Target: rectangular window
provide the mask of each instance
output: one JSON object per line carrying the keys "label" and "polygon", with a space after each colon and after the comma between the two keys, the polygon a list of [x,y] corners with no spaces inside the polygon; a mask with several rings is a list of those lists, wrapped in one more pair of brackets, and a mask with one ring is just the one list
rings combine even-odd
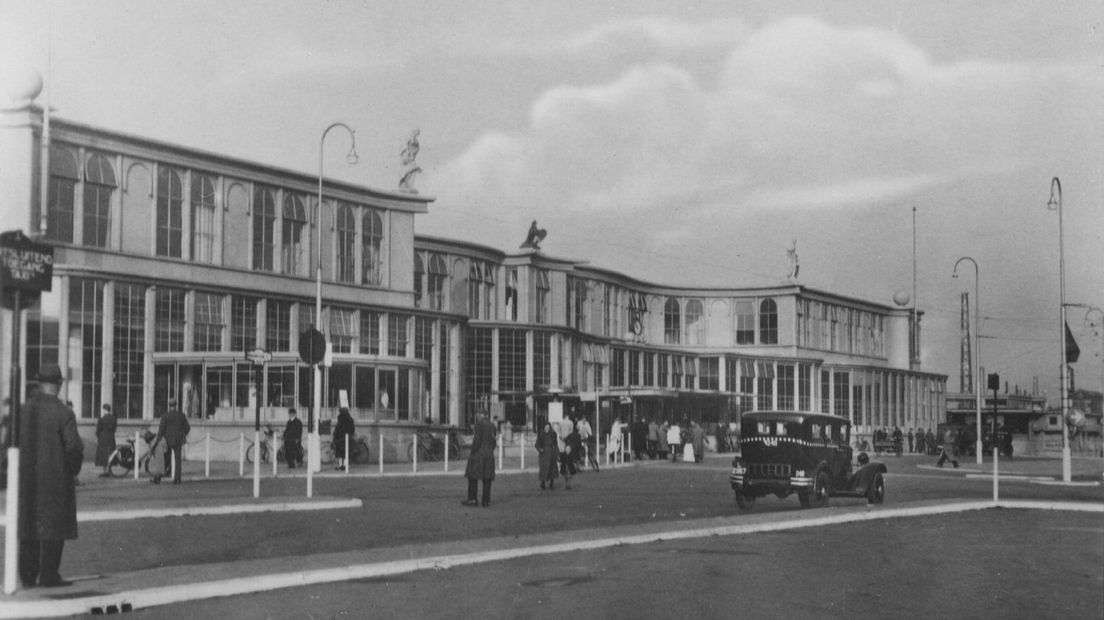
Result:
{"label": "rectangular window", "polygon": [[709,358],[700,358],[700,376],[699,383],[702,390],[720,390],[720,382],[719,371],[720,359],[715,357]]}
{"label": "rectangular window", "polygon": [[644,353],[643,356],[643,376],[642,385],[647,386],[655,386],[655,377],[654,373],[655,369],[655,360],[656,354],[652,353]]}
{"label": "rectangular window", "polygon": [[236,295],[232,295],[231,300],[231,351],[251,351],[256,347],[257,333],[257,299]]}
{"label": "rectangular window", "polygon": [[798,409],[802,411],[811,411],[812,404],[812,370],[810,364],[798,364]]}
{"label": "rectangular window", "polygon": [[792,364],[777,364],[777,378],[778,408],[781,410],[790,410],[794,409],[795,368]]}
{"label": "rectangular window", "polygon": [[640,359],[641,353],[638,351],[627,351],[628,361],[628,385],[640,385]]}
{"label": "rectangular window", "polygon": [[774,410],[774,362],[766,361],[758,361],[756,365],[757,399],[757,407],[762,410]]}
{"label": "rectangular window", "polygon": [[[71,352],[79,351],[79,361],[75,360],[71,353],[69,364],[74,382],[78,382],[78,374],[73,368],[76,362],[80,364],[79,383],[82,407],[91,407],[91,411],[84,409],[81,417],[91,417],[92,412],[98,412],[100,399],[104,364],[103,353],[104,341],[103,337],[104,321],[103,311],[104,299],[104,281],[73,277],[69,284],[69,327],[68,344]],[[116,409],[116,416],[122,418],[130,417],[128,411]]]}
{"label": "rectangular window", "polygon": [[380,355],[380,327],[381,313],[372,311],[362,310],[360,314],[360,333],[359,353],[365,355]]}
{"label": "rectangular window", "polygon": [[191,218],[192,241],[191,254],[192,260],[203,263],[212,263],[214,258],[215,210],[215,195],[214,180],[208,175],[193,173],[191,197],[192,205]]}
{"label": "rectangular window", "polygon": [[676,355],[672,357],[672,388],[679,389],[684,387],[684,359],[680,356]]}
{"label": "rectangular window", "polygon": [[415,317],[415,333],[414,352],[416,358],[421,360],[430,361],[432,357],[433,343],[433,320],[425,317]]}
{"label": "rectangular window", "polygon": [[222,351],[222,336],[225,325],[222,303],[223,299],[222,295],[212,293],[196,292],[194,296],[195,308],[194,351]]}
{"label": "rectangular window", "polygon": [[136,284],[116,283],[114,296],[113,379],[113,406],[117,417],[125,419],[139,419],[143,417],[142,404],[145,362],[145,287]]}
{"label": "rectangular window", "polygon": [[468,328],[468,345],[466,349],[466,362],[468,371],[466,377],[466,396],[468,400],[467,422],[474,420],[474,414],[480,411],[489,412],[493,373],[492,364],[493,359],[492,336],[492,330],[488,328]]}
{"label": "rectangular window", "polygon": [[184,350],[185,321],[185,291],[181,289],[165,288],[159,287],[156,292],[156,303],[155,314],[156,318],[154,352],[180,352]]}
{"label": "rectangular window", "polygon": [[618,387],[625,386],[626,356],[628,352],[621,349],[613,349],[611,353],[612,358],[611,363],[609,384],[613,387]]}
{"label": "rectangular window", "polygon": [[402,357],[407,356],[408,332],[408,327],[409,315],[401,314],[391,314],[388,318],[388,355]]}
{"label": "rectangular window", "polygon": [[657,375],[658,373],[658,387],[664,388],[669,386],[669,356],[665,354],[658,354]]}
{"label": "rectangular window", "polygon": [[551,356],[552,352],[551,345],[551,334],[546,332],[534,332],[534,352],[533,356],[534,372],[534,383],[538,386],[551,386]]}
{"label": "rectangular window", "polygon": [[833,373],[834,393],[833,414],[839,416],[850,418],[850,403],[851,391],[849,375],[848,371],[837,371]]}
{"label": "rectangular window", "polygon": [[697,367],[697,358],[687,357],[685,361],[684,372],[685,370],[685,387],[688,389],[696,389],[698,372]]}
{"label": "rectangular window", "polygon": [[291,302],[269,299],[266,303],[266,346],[269,351],[280,352],[291,351]]}
{"label": "rectangular window", "polygon": [[330,332],[330,338],[332,345],[332,352],[337,353],[352,353],[353,342],[358,339],[357,330],[358,325],[355,320],[355,314],[353,310],[337,308],[329,308]]}
{"label": "rectangular window", "polygon": [[500,391],[519,392],[525,391],[526,379],[526,334],[524,330],[510,329],[499,329],[499,383],[498,387]]}

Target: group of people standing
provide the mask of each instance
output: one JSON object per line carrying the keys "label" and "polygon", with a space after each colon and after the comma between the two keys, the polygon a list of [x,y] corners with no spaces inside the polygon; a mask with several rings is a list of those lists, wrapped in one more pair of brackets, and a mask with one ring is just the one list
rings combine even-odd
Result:
{"label": "group of people standing", "polygon": [[692,462],[701,462],[704,454],[706,432],[697,421],[691,421],[687,415],[683,417],[681,424],[677,421],[669,422],[665,419],[659,422],[654,418],[645,423],[642,416],[636,415],[630,425],[622,424],[620,416],[616,417],[611,427],[609,444],[606,450],[611,456],[621,452],[623,445],[629,446],[631,457],[642,461],[645,457],[652,459],[688,460],[689,454],[687,446],[692,448]]}
{"label": "group of people standing", "polygon": [[595,472],[599,471],[597,460],[590,448],[593,433],[588,421],[581,417],[578,422],[570,417],[565,417],[555,425],[551,422],[545,421],[537,437],[536,446],[538,453],[538,472],[541,490],[555,488],[555,481],[561,474],[564,478],[565,488],[570,489],[571,478],[578,473],[578,463],[584,463],[583,453],[587,454],[586,459]]}

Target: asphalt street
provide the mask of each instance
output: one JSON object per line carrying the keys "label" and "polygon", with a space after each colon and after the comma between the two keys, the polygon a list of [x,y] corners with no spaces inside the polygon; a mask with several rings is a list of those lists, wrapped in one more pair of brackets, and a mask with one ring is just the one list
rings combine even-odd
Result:
{"label": "asphalt street", "polygon": [[[682,544],[638,563],[658,570],[644,575],[652,588],[686,577],[694,581],[672,591],[694,590],[697,564],[676,550],[702,544],[724,528],[862,515],[903,508],[937,511],[956,502],[991,502],[989,468],[936,469],[928,457],[889,457],[888,503],[869,510],[863,500],[835,499],[823,510],[801,511],[795,498],[761,500],[749,514],[737,511],[727,481],[729,456],[713,455],[702,464],[634,463],[576,477],[571,490],[539,491],[533,471],[520,472],[508,466],[495,483],[493,505],[487,509],[460,506],[465,482],[457,471],[390,472],[381,476],[370,466],[348,475],[331,471],[315,479],[313,499],[306,499],[303,477],[282,474],[263,480],[261,500],[252,498],[252,481],[225,466],[210,480],[190,474],[183,486],[155,485],[85,475],[78,497],[82,515],[81,538],[67,545],[62,573],[79,580],[71,588],[23,591],[4,601],[67,614],[77,600],[101,606],[129,604],[133,614],[164,599],[173,604],[151,608],[163,618],[198,606],[215,605],[217,617],[359,617],[352,604],[296,614],[294,605],[269,601],[268,597],[314,600],[315,593],[344,583],[391,584],[457,578],[456,590],[428,588],[418,601],[454,601],[448,604],[474,604],[479,590],[455,597],[473,584],[510,584],[492,578],[502,565],[528,562],[513,550],[557,544],[608,541],[586,553],[601,560],[601,571],[617,573],[621,563],[604,564],[618,554],[655,547],[672,532],[693,532]],[[1059,465],[1056,460],[1018,459],[1002,465],[1001,501],[1068,502],[1097,511],[1078,539],[1089,552],[1088,582],[1099,586],[1103,567],[1099,512],[1104,506],[1100,460],[1075,460],[1076,485],[1053,484]],[[990,530],[952,521],[942,524],[934,511],[926,515],[880,519],[876,523],[918,523],[917,519],[934,520],[930,528],[947,528],[943,535],[917,536],[917,562],[941,561],[947,539],[961,539],[975,546]],[[848,553],[823,558],[833,575],[851,575],[854,548],[867,561],[881,561],[902,543],[890,532],[886,544],[872,545],[861,535],[866,524],[821,525],[859,533],[837,547]],[[1043,583],[1059,580],[1060,574],[1041,573],[1037,555],[1018,541],[1032,537],[1013,521],[993,546],[1010,548],[1009,556],[995,565],[1023,566],[1026,559]],[[427,572],[400,562],[420,558],[472,556],[496,549],[506,554],[474,562],[479,566]],[[572,563],[578,554],[566,549],[561,553],[542,552],[538,566]],[[390,617],[456,617],[400,607],[393,608]],[[906,565],[893,565],[877,574],[905,581],[913,578]],[[1016,509],[1026,523],[1068,514]],[[121,518],[140,509],[187,516]],[[789,573],[769,565],[758,568],[783,585]],[[506,606],[501,617],[541,617]],[[722,536],[746,541],[758,534],[741,533]],[[249,594],[268,587],[282,587],[277,593]],[[490,571],[485,578],[467,579],[471,572]],[[797,524],[799,535],[805,537],[813,530]],[[774,560],[768,547],[755,553]],[[176,598],[158,599],[157,593],[175,593]],[[632,587],[615,580],[605,586]],[[793,567],[807,561],[795,556]],[[374,571],[362,567],[391,567]]]}

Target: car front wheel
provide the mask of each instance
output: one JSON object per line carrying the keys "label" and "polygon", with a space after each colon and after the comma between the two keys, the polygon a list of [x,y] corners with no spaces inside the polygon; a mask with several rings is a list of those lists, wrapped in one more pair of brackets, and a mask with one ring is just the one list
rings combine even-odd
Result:
{"label": "car front wheel", "polygon": [[881,473],[877,473],[874,478],[867,492],[868,504],[880,504],[884,503],[885,495],[885,487],[884,478]]}
{"label": "car front wheel", "polygon": [[829,482],[827,473],[821,471],[817,476],[812,490],[799,493],[799,500],[803,508],[820,508],[827,505],[829,496]]}

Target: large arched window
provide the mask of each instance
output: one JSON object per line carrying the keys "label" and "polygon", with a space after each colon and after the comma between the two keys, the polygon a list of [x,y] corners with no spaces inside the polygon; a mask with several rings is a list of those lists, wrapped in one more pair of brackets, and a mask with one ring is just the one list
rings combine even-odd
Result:
{"label": "large arched window", "polygon": [[336,239],[337,261],[335,279],[342,282],[355,282],[356,223],[354,209],[351,205],[342,203],[338,207],[336,221]]}
{"label": "large arched window", "polygon": [[773,299],[768,298],[760,301],[759,314],[759,322],[760,344],[778,344],[778,323],[777,304]]}
{"label": "large arched window", "polygon": [[377,286],[383,284],[383,256],[382,252],[383,230],[383,221],[378,211],[366,210],[362,218],[362,261],[363,265],[362,276],[362,284]]}
{"label": "large arched window", "polygon": [[214,259],[215,215],[215,189],[214,180],[209,174],[193,173],[191,185],[191,234],[192,238],[191,253],[192,260],[204,263],[212,263]]}
{"label": "large arched window", "polygon": [[94,153],[89,156],[85,171],[84,203],[83,208],[83,243],[90,246],[107,247],[110,228],[110,217],[112,197],[117,186],[116,176],[109,158],[102,154]]}
{"label": "large arched window", "polygon": [[306,252],[306,243],[305,234],[307,221],[303,198],[297,194],[287,193],[284,198],[283,210],[282,243],[282,270],[285,274],[301,276],[307,275],[308,262]]}
{"label": "large arched window", "polygon": [[254,189],[253,211],[253,266],[254,270],[272,271],[274,258],[274,242],[276,215],[275,193],[272,189],[264,187],[258,187]]}
{"label": "large arched window", "polygon": [[680,344],[680,339],[681,319],[679,302],[674,298],[668,298],[664,307],[664,340],[665,344]]}
{"label": "large arched window", "polygon": [[703,306],[701,300],[689,300],[686,304],[685,316],[687,337],[687,344],[696,345],[704,344],[705,338],[705,324]]}
{"label": "large arched window", "polygon": [[429,263],[427,287],[428,307],[433,310],[443,310],[448,272],[445,258],[439,254],[430,254],[429,259]]}
{"label": "large arched window", "polygon": [[50,176],[48,201],[46,217],[46,237],[52,240],[69,243],[73,242],[76,186],[80,176],[76,156],[70,149],[54,145],[50,151]]}
{"label": "large arched window", "polygon": [[177,258],[181,257],[182,211],[183,199],[180,172],[166,166],[160,166],[158,170],[156,210],[156,225],[157,229],[156,250],[157,255]]}

